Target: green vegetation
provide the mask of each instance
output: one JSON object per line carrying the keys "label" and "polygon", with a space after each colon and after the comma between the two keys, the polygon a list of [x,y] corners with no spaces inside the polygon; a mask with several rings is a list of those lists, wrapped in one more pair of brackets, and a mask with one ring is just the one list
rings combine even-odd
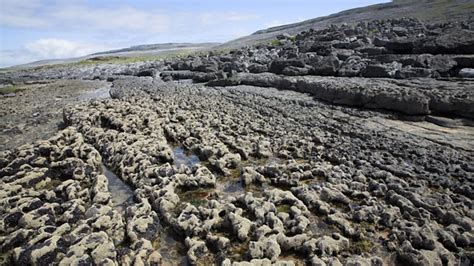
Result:
{"label": "green vegetation", "polygon": [[177,51],[171,51],[163,52],[159,54],[152,54],[136,56],[124,57],[126,56],[100,56],[94,57],[75,63],[70,65],[78,65],[101,64],[124,64],[149,61],[154,61],[170,59],[186,57],[198,53],[194,50],[179,50]]}
{"label": "green vegetation", "polygon": [[474,2],[469,2],[471,3],[467,3],[461,4],[459,5],[459,9],[466,10],[470,10],[474,11]]}
{"label": "green vegetation", "polygon": [[287,204],[284,204],[277,206],[277,212],[281,212],[288,213],[290,212],[291,205]]}
{"label": "green vegetation", "polygon": [[250,239],[245,240],[247,241],[241,242],[235,239],[232,239],[230,247],[228,248],[226,253],[228,257],[234,260],[242,260],[246,255],[248,251],[248,247],[249,245]]}
{"label": "green vegetation", "polygon": [[229,178],[231,180],[240,180],[241,174],[242,174],[240,169],[238,168],[234,169],[230,169],[230,173]]}
{"label": "green vegetation", "polygon": [[281,45],[281,41],[277,39],[270,41],[269,45],[270,44],[272,46],[280,46]]}
{"label": "green vegetation", "polygon": [[[199,51],[191,49],[183,49],[181,50],[175,50],[162,52],[158,54],[147,54],[132,56],[118,56],[110,55],[98,56],[90,58],[77,62],[57,64],[54,64],[32,67],[28,69],[35,70],[44,70],[63,67],[69,67],[89,65],[112,64],[127,64],[131,63],[151,61],[166,60],[178,58],[181,58],[200,53],[203,51]],[[0,71],[11,71],[8,69],[0,69]]]}
{"label": "green vegetation", "polygon": [[26,89],[24,86],[12,85],[13,86],[9,86],[1,88],[0,89],[0,95],[2,95],[12,93],[17,93]]}
{"label": "green vegetation", "polygon": [[378,30],[376,29],[369,29],[368,31],[368,35],[371,36],[376,35],[374,34],[378,33]]}
{"label": "green vegetation", "polygon": [[228,48],[216,48],[209,52],[206,52],[202,51],[197,53],[197,55],[207,55],[208,53],[212,55],[223,55],[228,54],[233,51],[234,51],[234,49]]}
{"label": "green vegetation", "polygon": [[371,251],[374,246],[374,243],[369,240],[365,239],[360,239],[360,240],[353,242],[350,247],[352,253],[358,254],[363,253],[367,253]]}
{"label": "green vegetation", "polygon": [[371,223],[363,221],[361,222],[360,223],[360,227],[366,230],[370,230],[374,229],[375,225],[374,223]]}
{"label": "green vegetation", "polygon": [[204,199],[193,199],[190,201],[190,205],[191,204],[196,207],[202,206],[206,204],[205,203],[208,201]]}

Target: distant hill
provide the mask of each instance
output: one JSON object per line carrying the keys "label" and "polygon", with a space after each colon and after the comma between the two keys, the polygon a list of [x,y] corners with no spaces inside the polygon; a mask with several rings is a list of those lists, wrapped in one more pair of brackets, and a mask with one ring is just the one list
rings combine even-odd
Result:
{"label": "distant hill", "polygon": [[104,55],[116,54],[134,52],[147,52],[158,50],[182,49],[187,48],[193,48],[197,47],[208,48],[216,46],[221,43],[217,43],[209,42],[207,43],[171,43],[155,44],[151,44],[132,46],[128,48],[119,49],[102,52],[91,54],[91,56]]}
{"label": "distant hill", "polygon": [[319,29],[329,26],[330,24],[353,23],[372,20],[407,17],[417,18],[423,21],[430,22],[443,22],[457,20],[464,20],[470,17],[474,18],[474,0],[396,0],[389,3],[379,4],[358,8],[348,10],[327,16],[312,19],[301,22],[274,27],[258,31],[251,35],[239,38],[223,44],[219,48],[236,48],[274,39],[278,35],[285,33],[290,34],[295,34],[312,28]]}
{"label": "distant hill", "polygon": [[219,43],[206,42],[208,43],[173,43],[153,44],[139,45],[126,48],[119,49],[101,52],[96,53],[80,57],[73,58],[57,59],[42,60],[20,65],[14,66],[5,69],[17,69],[50,65],[73,63],[103,55],[111,56],[128,57],[159,54],[163,52],[173,50],[190,49],[195,50],[208,49],[219,45]]}

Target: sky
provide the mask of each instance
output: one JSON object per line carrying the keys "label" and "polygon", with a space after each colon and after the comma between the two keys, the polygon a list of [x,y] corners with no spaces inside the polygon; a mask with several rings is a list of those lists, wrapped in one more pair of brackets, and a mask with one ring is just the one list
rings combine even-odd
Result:
{"label": "sky", "polygon": [[0,0],[0,68],[39,60],[77,57],[96,52],[127,47],[135,45],[174,42],[224,42],[253,33],[258,30],[274,26],[297,22],[338,12],[342,10],[390,1],[377,0],[216,0],[43,0]]}

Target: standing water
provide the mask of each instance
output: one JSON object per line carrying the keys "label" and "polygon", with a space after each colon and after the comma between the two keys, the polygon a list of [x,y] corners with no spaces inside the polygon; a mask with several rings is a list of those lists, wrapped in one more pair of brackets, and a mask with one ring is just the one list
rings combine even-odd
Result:
{"label": "standing water", "polygon": [[102,170],[103,174],[107,177],[108,181],[108,188],[111,194],[112,202],[112,207],[119,209],[122,213],[128,205],[133,202],[134,191],[126,184],[105,166],[102,164]]}
{"label": "standing water", "polygon": [[184,265],[188,265],[186,255],[186,248],[184,244],[175,236],[171,229],[166,227],[161,230],[157,245],[158,245],[157,249],[162,257],[162,265],[165,266]]}
{"label": "standing water", "polygon": [[110,92],[109,94],[110,86],[106,86],[95,90],[89,91],[86,92],[79,96],[79,100],[86,100],[101,99],[105,99],[110,98]]}
{"label": "standing water", "polygon": [[191,167],[200,162],[199,157],[198,157],[194,154],[189,154],[181,147],[177,147],[172,149],[174,157],[174,162],[177,167],[180,167],[181,165],[185,165],[191,168]]}

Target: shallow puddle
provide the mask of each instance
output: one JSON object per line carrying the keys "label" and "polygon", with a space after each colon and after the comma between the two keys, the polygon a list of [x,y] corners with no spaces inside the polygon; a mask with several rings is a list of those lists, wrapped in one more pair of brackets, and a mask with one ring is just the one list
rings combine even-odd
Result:
{"label": "shallow puddle", "polygon": [[199,189],[191,190],[180,193],[178,193],[181,202],[184,203],[190,203],[195,206],[198,207],[206,204],[207,201],[209,196],[213,193],[214,189],[206,188],[201,188]]}
{"label": "shallow puddle", "polygon": [[133,203],[133,199],[134,191],[125,183],[106,167],[107,166],[102,165],[102,170],[103,174],[107,177],[108,181],[108,188],[111,194],[112,200],[112,206],[120,210],[120,211],[124,211],[127,206],[131,203]]}
{"label": "shallow puddle", "polygon": [[110,96],[109,92],[110,88],[108,87],[102,87],[100,88],[92,91],[88,91],[79,96],[79,100],[84,100],[101,99],[105,99],[110,98]]}
{"label": "shallow puddle", "polygon": [[228,180],[222,181],[224,180],[218,180],[216,184],[216,189],[220,197],[226,201],[231,197],[237,198],[238,197],[242,195],[246,192],[240,180]]}
{"label": "shallow puddle", "polygon": [[156,248],[162,257],[162,265],[168,265],[172,266],[177,265],[188,265],[186,255],[186,249],[183,243],[173,234],[172,230],[167,228],[163,228],[160,232],[160,237],[156,244]]}
{"label": "shallow puddle", "polygon": [[174,162],[177,167],[180,167],[181,165],[185,165],[189,167],[190,168],[200,162],[199,157],[194,154],[186,152],[184,148],[180,147],[176,147],[172,149],[174,157]]}

